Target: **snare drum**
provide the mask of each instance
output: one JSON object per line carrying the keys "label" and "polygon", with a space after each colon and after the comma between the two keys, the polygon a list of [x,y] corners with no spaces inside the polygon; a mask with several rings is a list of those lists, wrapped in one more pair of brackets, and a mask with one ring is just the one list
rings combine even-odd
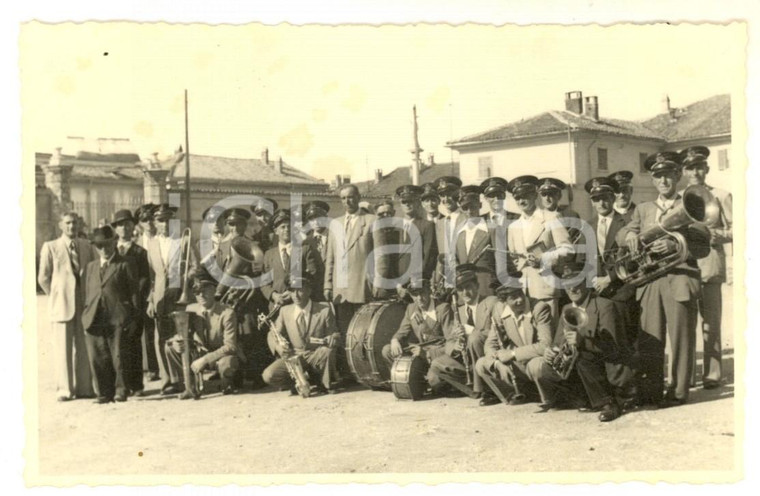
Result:
{"label": "snare drum", "polygon": [[346,341],[346,354],[349,367],[359,383],[374,389],[389,389],[390,370],[382,356],[382,349],[391,339],[398,329],[405,313],[405,308],[403,304],[396,302],[374,302],[363,305],[354,315],[347,330]]}
{"label": "snare drum", "polygon": [[429,366],[426,360],[419,356],[403,356],[396,359],[391,368],[391,388],[396,398],[418,400],[422,398],[427,387],[426,376]]}

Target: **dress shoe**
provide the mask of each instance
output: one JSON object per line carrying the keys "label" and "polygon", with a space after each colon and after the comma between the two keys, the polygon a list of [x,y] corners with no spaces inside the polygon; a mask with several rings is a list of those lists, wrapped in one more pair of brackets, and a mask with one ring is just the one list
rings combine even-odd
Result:
{"label": "dress shoe", "polygon": [[721,381],[719,380],[705,378],[704,380],[703,378],[703,389],[708,390],[710,390],[718,388],[721,386]]}
{"label": "dress shoe", "polygon": [[126,393],[122,392],[121,393],[117,393],[114,398],[116,402],[125,402],[127,401],[127,397]]}
{"label": "dress shoe", "polygon": [[508,404],[511,406],[515,406],[524,404],[528,401],[525,395],[521,394],[513,394],[508,400]]}
{"label": "dress shoe", "polygon": [[681,406],[687,403],[687,399],[671,397],[670,396],[665,398],[659,406],[661,408],[669,408],[674,407]]}
{"label": "dress shoe", "polygon": [[160,395],[165,396],[177,394],[183,391],[184,389],[181,385],[177,384],[171,384],[162,388]]}
{"label": "dress shoe", "polygon": [[73,399],[71,396],[67,395],[60,395],[58,396],[57,397],[57,401],[60,402],[65,402],[69,401]]}
{"label": "dress shoe", "polygon": [[196,399],[196,397],[192,392],[188,391],[183,391],[183,392],[179,394],[178,398],[181,400],[194,399]]}
{"label": "dress shoe", "polygon": [[113,401],[113,399],[112,398],[100,397],[94,400],[95,405],[96,404],[107,404]]}
{"label": "dress shoe", "polygon": [[599,420],[602,422],[607,422],[617,419],[621,414],[621,410],[617,402],[614,401],[603,406],[601,411],[599,415]]}
{"label": "dress shoe", "polygon": [[224,395],[236,394],[237,390],[233,384],[228,384],[223,388],[222,393]]}
{"label": "dress shoe", "polygon": [[483,395],[479,402],[480,407],[481,406],[489,406],[494,405],[500,403],[500,399],[497,396],[489,394],[485,394],[487,395]]}

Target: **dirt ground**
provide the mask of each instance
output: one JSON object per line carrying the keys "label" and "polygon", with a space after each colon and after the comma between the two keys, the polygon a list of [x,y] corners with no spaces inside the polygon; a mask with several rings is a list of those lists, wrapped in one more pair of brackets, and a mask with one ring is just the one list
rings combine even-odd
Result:
{"label": "dirt ground", "polygon": [[[285,474],[290,473],[511,472],[644,471],[706,471],[734,469],[734,418],[733,357],[725,358],[730,383],[715,391],[693,389],[690,404],[674,409],[630,412],[612,423],[600,424],[594,414],[570,410],[539,413],[537,405],[480,407],[470,398],[437,399],[409,402],[396,400],[391,393],[375,392],[358,387],[341,394],[320,396],[306,399],[267,389],[226,396],[214,391],[197,401],[181,401],[155,394],[118,404],[94,405],[90,399],[56,403],[50,364],[44,297],[38,297],[39,341],[39,475]],[[732,349],[730,295],[725,290],[724,347]],[[690,447],[710,446],[708,453]],[[156,393],[157,382],[147,386]]]}

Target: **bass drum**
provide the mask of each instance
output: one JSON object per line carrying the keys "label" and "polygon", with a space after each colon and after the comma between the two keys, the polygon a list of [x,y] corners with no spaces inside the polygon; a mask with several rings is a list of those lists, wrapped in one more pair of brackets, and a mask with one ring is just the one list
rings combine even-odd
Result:
{"label": "bass drum", "polygon": [[415,401],[422,398],[427,387],[426,375],[429,367],[427,361],[423,358],[419,356],[402,356],[394,361],[391,370],[391,388],[397,399],[410,399]]}
{"label": "bass drum", "polygon": [[382,354],[382,350],[385,345],[390,343],[392,337],[398,329],[405,313],[405,308],[403,304],[396,302],[374,302],[363,305],[354,315],[347,329],[346,342],[346,354],[349,367],[358,382],[373,389],[389,389],[390,372]]}

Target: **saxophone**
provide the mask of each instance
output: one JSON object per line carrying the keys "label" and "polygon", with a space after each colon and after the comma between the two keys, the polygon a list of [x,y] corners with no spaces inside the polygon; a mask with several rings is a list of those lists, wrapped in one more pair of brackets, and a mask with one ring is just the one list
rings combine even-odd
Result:
{"label": "saxophone", "polygon": [[[289,373],[295,384],[296,389],[303,398],[309,398],[311,389],[307,372],[303,370],[300,356],[293,352],[287,339],[275,329],[271,319],[280,309],[280,305],[276,305],[268,315],[263,314],[259,314],[259,327],[265,326],[270,329],[274,335],[281,350],[281,357]],[[286,354],[285,350],[292,350]]]}
{"label": "saxophone", "polygon": [[[552,369],[564,380],[568,378],[573,368],[578,357],[578,351],[576,346],[568,344],[566,341],[561,347],[555,347],[556,354],[552,360],[551,365]],[[588,321],[588,317],[587,313],[584,309],[579,307],[567,306],[563,311],[561,317],[564,326],[573,330],[577,331],[584,327]]]}

